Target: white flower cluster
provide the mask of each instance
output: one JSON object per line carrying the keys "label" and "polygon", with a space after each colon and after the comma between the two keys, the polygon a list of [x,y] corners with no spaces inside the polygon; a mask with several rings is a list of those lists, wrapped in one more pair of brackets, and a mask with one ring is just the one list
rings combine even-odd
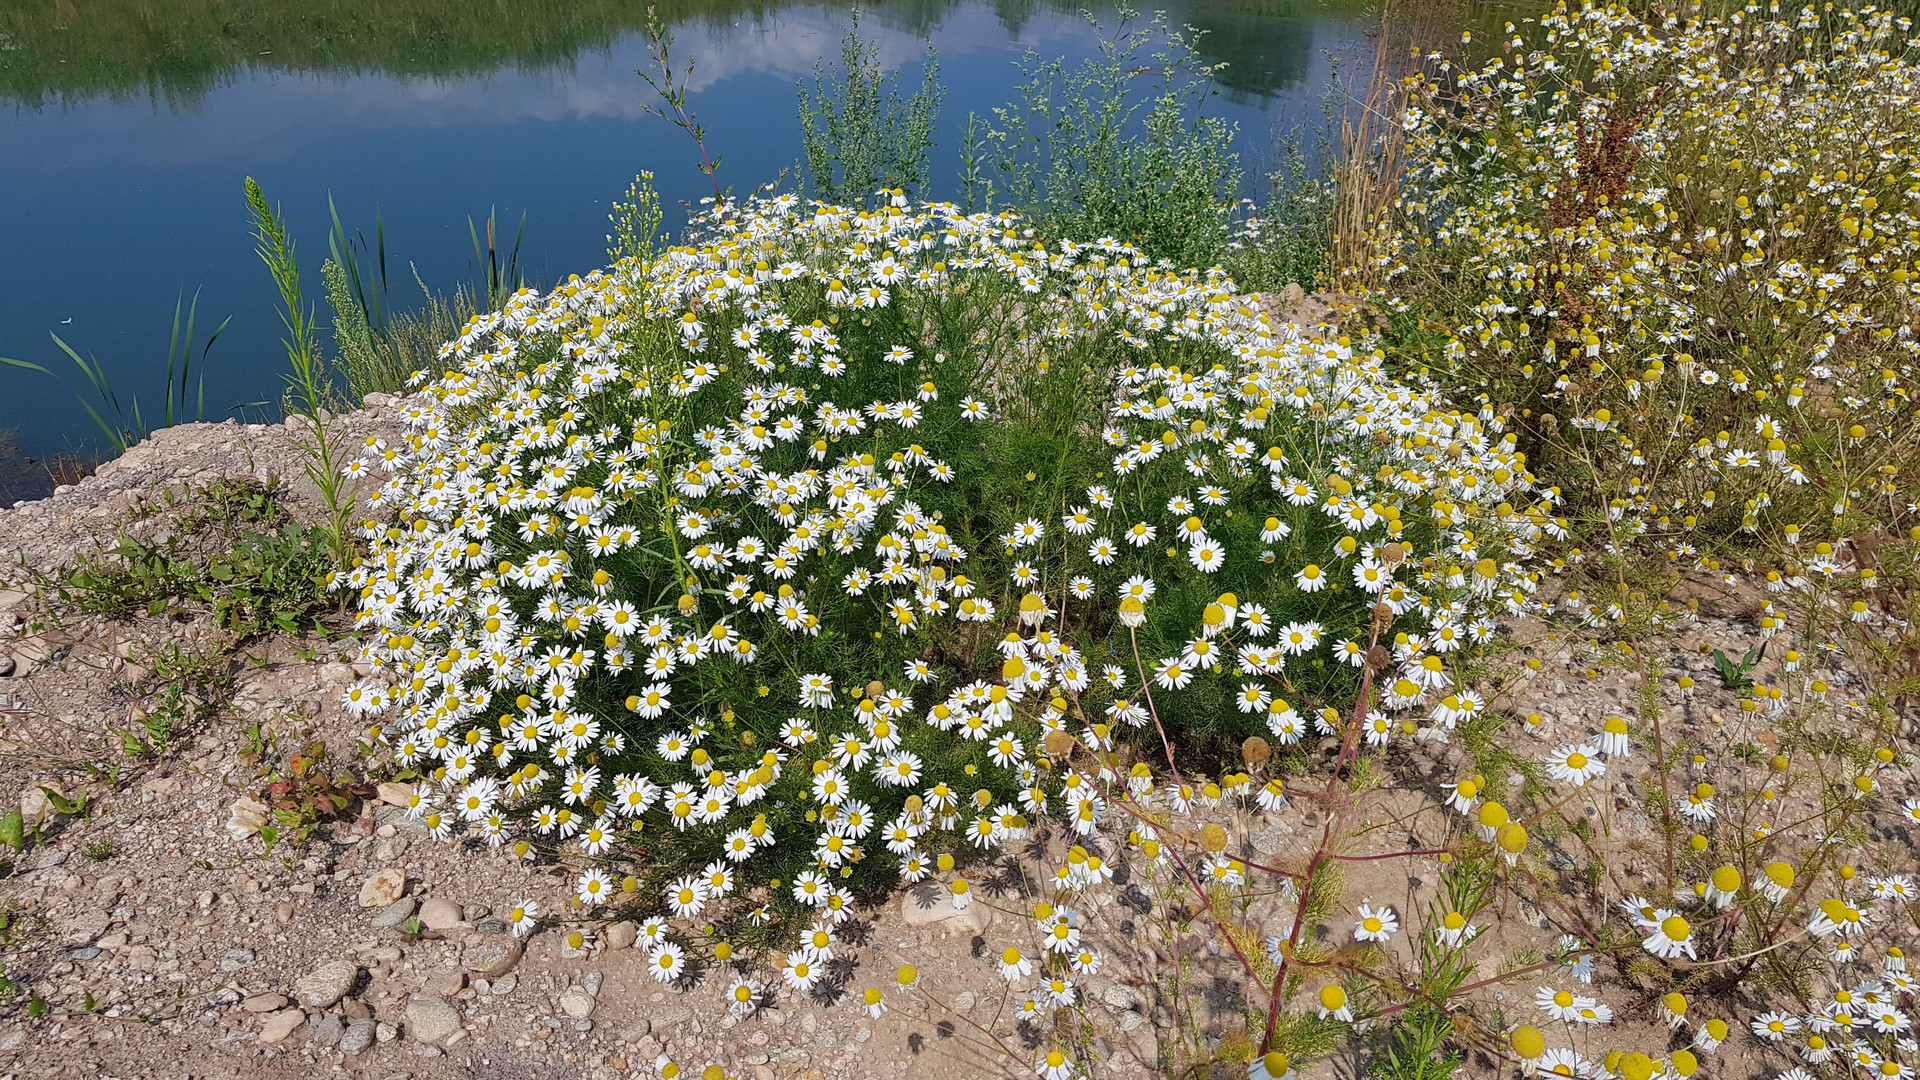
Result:
{"label": "white flower cluster", "polygon": [[[1179,646],[1157,669],[1161,709],[1197,676],[1281,728],[1290,658],[1322,648],[1328,623],[1362,634],[1376,603],[1424,618],[1431,632],[1400,635],[1393,655],[1409,670],[1535,605],[1522,559],[1549,506],[1530,507],[1531,477],[1494,414],[1445,411],[1434,392],[1395,380],[1376,355],[1275,325],[1219,275],[1179,274],[1115,242],[1041,245],[1017,218],[897,204],[866,213],[781,197],[723,206],[699,223],[699,244],[518,296],[468,325],[408,409],[405,444],[368,447],[389,521],[365,524],[368,555],[337,583],[356,591],[373,676],[346,697],[423,777],[417,805],[435,835],[465,833],[525,855],[546,847],[611,864],[621,837],[648,827],[711,863],[664,888],[672,915],[693,920],[736,891],[755,854],[773,849],[768,905],[793,901],[831,923],[845,917],[854,869],[883,846],[905,880],[927,877],[942,846],[1003,844],[1058,807],[1087,828],[1103,810],[1087,789],[1062,788],[1045,766],[1045,733],[1100,715],[1136,726],[1149,716],[1117,664],[1095,679],[1083,641],[1128,634]],[[1316,565],[1350,565],[1329,592],[1295,581],[1309,549]],[[618,889],[598,868],[582,878],[582,899],[599,903]],[[1024,456],[1004,444],[1039,431],[1054,440]],[[1158,590],[1169,615],[1144,618]]]}

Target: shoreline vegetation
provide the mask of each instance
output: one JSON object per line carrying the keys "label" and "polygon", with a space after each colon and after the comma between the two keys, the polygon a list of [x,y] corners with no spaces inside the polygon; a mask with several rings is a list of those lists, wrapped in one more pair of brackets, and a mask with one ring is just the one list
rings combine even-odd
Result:
{"label": "shoreline vegetation", "polygon": [[[597,924],[626,920],[662,988],[724,983],[736,1019],[826,986],[875,1018],[909,1001],[943,1011],[914,966],[846,972],[862,910],[913,886],[955,912],[987,908],[971,957],[1004,982],[1003,1019],[948,1029],[1017,1072],[1057,1080],[1102,1074],[1101,1023],[1083,988],[1123,951],[1147,950],[1171,987],[1157,1070],[1287,1080],[1337,1054],[1382,1080],[1478,1075],[1812,1080],[1913,1075],[1915,989],[1902,943],[1919,921],[1912,599],[1920,588],[1920,424],[1909,391],[1920,374],[1920,48],[1909,20],[1874,8],[1560,4],[1504,25],[1495,48],[1428,8],[1385,11],[1368,78],[1339,88],[1310,154],[1295,143],[1264,206],[1246,202],[1233,129],[1206,111],[1222,72],[1194,27],[1121,9],[1083,65],[1028,56],[1008,104],[968,120],[959,198],[942,202],[924,164],[940,84],[898,87],[857,36],[796,90],[807,164],[779,186],[733,175],[685,90],[692,64],[657,11],[645,24],[656,104],[717,196],[670,236],[647,173],[614,205],[608,266],[533,289],[497,221],[472,231],[489,279],[410,324],[386,312],[384,245],[336,225],[325,272],[334,364],[275,207],[247,181],[262,256],[280,289],[294,375],[286,400],[327,519],[221,565],[221,585],[196,589],[193,557],[143,548],[48,583],[92,612],[207,601],[252,632],[313,618],[358,642],[339,707],[366,727],[362,747],[427,834],[473,853],[564,866],[573,893],[561,910],[513,902],[513,934],[554,926],[577,951]],[[348,446],[329,438],[329,413],[395,390],[405,435]],[[1335,310],[1326,325],[1286,325],[1248,295],[1314,288]],[[334,808],[334,792],[259,829],[265,846],[304,839]],[[256,584],[251,568],[324,562],[326,572]],[[659,1076],[725,1076],[721,1064],[660,1058]],[[238,496],[277,530],[270,491]],[[1591,666],[1546,674],[1578,646]]]}

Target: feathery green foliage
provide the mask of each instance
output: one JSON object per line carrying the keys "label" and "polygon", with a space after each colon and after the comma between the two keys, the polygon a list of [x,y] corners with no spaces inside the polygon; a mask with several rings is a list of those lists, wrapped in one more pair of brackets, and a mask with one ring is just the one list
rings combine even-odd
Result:
{"label": "feathery green foliage", "polygon": [[896,79],[883,74],[877,46],[860,38],[857,8],[842,41],[840,63],[829,71],[824,62],[816,62],[811,94],[804,82],[798,84],[799,116],[806,162],[805,177],[812,196],[830,202],[864,206],[878,187],[903,188],[922,198],[928,181],[928,155],[944,93],[935,50],[929,45],[920,88],[903,100]]}

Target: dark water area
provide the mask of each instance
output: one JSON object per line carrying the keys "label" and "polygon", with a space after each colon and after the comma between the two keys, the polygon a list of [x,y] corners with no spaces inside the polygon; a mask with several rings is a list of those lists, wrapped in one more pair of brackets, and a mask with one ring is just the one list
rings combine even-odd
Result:
{"label": "dark water area", "polygon": [[[604,0],[253,2],[222,0],[104,0],[91,4],[0,1],[0,355],[44,365],[57,376],[0,366],[0,426],[25,458],[101,454],[107,443],[74,395],[83,377],[49,335],[98,361],[128,413],[136,395],[151,424],[162,394],[176,300],[199,293],[198,335],[232,318],[204,364],[204,418],[273,419],[278,400],[286,367],[272,287],[252,248],[241,182],[252,175],[283,209],[299,247],[305,289],[331,346],[319,263],[327,254],[330,195],[348,229],[372,233],[376,210],[384,223],[394,309],[418,306],[423,294],[479,280],[469,229],[493,211],[509,235],[525,219],[522,267],[537,286],[605,263],[608,207],[640,170],[654,171],[672,229],[710,186],[684,133],[644,113],[645,5]],[[695,57],[691,104],[723,159],[720,181],[740,192],[793,171],[802,153],[794,84],[837,55],[850,12],[839,6],[684,2],[661,7],[675,25],[677,55]],[[1172,19],[1207,31],[1199,51],[1224,67],[1206,111],[1239,124],[1238,153],[1250,179],[1272,170],[1289,132],[1315,130],[1335,71],[1365,70],[1372,23],[1358,6],[1311,0],[1190,0],[1168,6]],[[1014,96],[1015,61],[1028,51],[1076,62],[1096,50],[1099,32],[1068,3],[922,0],[869,6],[860,26],[905,90],[916,86],[931,42],[947,89],[933,153],[931,197],[957,191],[959,135],[970,112],[985,115]],[[33,493],[35,466],[0,464],[0,499]],[[1115,9],[1095,4],[1095,20],[1111,28]]]}

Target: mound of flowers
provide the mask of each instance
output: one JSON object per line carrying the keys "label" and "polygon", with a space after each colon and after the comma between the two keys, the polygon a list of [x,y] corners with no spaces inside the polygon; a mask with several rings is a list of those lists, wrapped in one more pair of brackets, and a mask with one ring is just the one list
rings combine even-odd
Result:
{"label": "mound of flowers", "polygon": [[1089,834],[1108,802],[1054,760],[1085,740],[1201,745],[1258,734],[1287,747],[1340,726],[1364,676],[1403,714],[1368,716],[1375,744],[1404,725],[1440,737],[1484,704],[1450,682],[1447,653],[1535,606],[1523,560],[1547,519],[1520,454],[1491,411],[1463,414],[1350,345],[1274,324],[1218,274],[1179,273],[1115,242],[1042,245],[1019,220],[904,202],[859,212],[777,196],[721,206],[697,223],[698,243],[519,296],[447,345],[448,370],[413,401],[405,444],[368,447],[389,522],[366,524],[367,556],[337,583],[354,590],[374,675],[346,695],[420,779],[415,806],[437,838],[470,839],[525,857],[562,852],[582,866],[577,895],[591,906],[637,890],[663,979],[680,976],[689,934],[727,934],[792,913],[836,924],[865,892],[947,874],[970,852],[1010,844],[1048,815]]}

